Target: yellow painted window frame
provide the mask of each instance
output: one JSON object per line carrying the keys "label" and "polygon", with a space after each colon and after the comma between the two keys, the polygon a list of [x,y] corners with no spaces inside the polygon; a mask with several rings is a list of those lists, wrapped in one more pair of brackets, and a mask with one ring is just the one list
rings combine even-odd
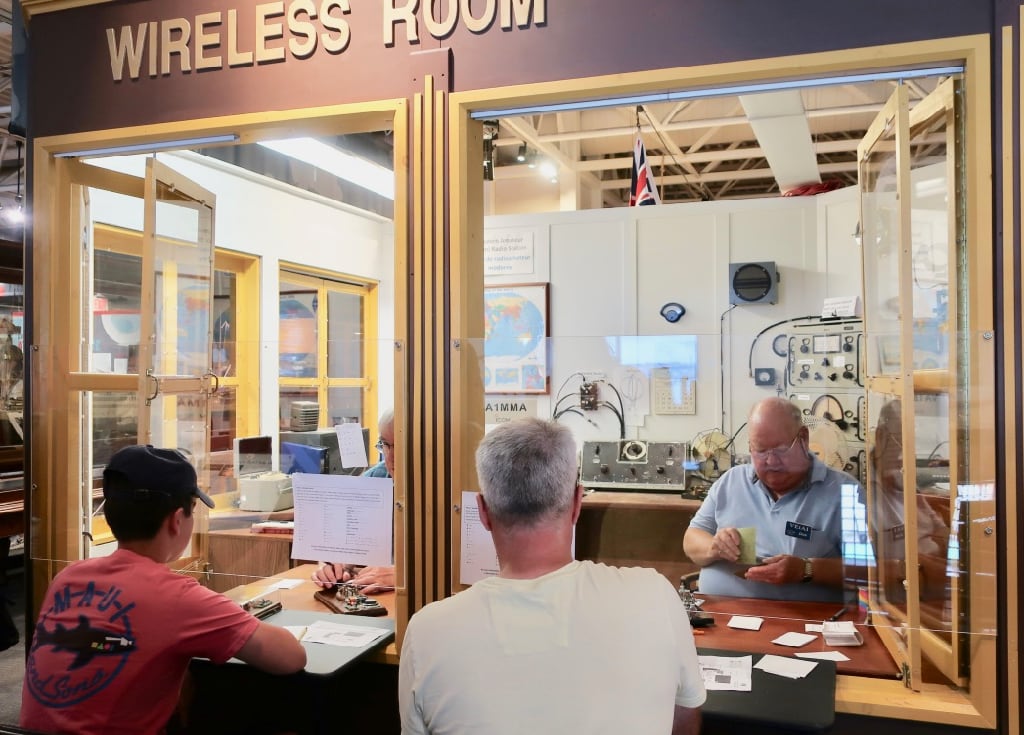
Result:
{"label": "yellow painted window frame", "polygon": [[317,371],[315,377],[299,377],[279,376],[279,387],[316,388],[320,410],[319,427],[329,426],[329,389],[334,388],[358,388],[362,390],[363,423],[370,429],[371,446],[376,442],[378,409],[377,381],[379,352],[378,341],[374,339],[364,341],[362,375],[356,378],[331,377],[328,373],[329,323],[328,294],[343,293],[359,296],[363,303],[362,334],[378,335],[379,311],[378,282],[333,271],[281,261],[279,282],[285,279],[316,291],[321,308],[317,308]]}

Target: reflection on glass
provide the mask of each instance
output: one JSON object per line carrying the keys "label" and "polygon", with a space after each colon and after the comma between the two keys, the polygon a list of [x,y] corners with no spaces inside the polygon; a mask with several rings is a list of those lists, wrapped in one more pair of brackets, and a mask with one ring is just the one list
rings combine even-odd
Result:
{"label": "reflection on glass", "polygon": [[279,323],[279,369],[281,377],[315,377],[317,373],[318,352],[317,319],[318,296],[316,290],[305,286],[288,282],[283,277],[280,286]]}
{"label": "reflection on glass", "polygon": [[[904,479],[908,476],[903,463],[904,432],[902,400],[894,398],[883,402],[880,407],[871,450],[873,493],[870,509],[879,555],[879,580],[882,599],[905,614],[907,610],[906,580],[909,566],[916,565],[919,583],[922,625],[949,639],[952,622],[950,564],[955,548],[951,548],[949,465],[937,451],[941,447],[928,437],[927,413],[915,423],[916,445],[915,460],[916,488],[913,494],[916,534],[912,539],[907,536],[907,511]],[[931,396],[915,402],[919,412],[921,406],[942,403]],[[931,451],[920,450],[924,445],[933,445]],[[936,421],[941,422],[946,417],[935,415]]]}
{"label": "reflection on glass", "polygon": [[212,209],[179,193],[173,186],[160,185],[157,190],[154,260],[155,312],[154,333],[156,350],[152,367],[158,375],[201,376],[210,370],[212,240]]}
{"label": "reflection on glass", "polygon": [[[127,374],[138,372],[138,350],[140,342],[141,321],[140,317],[142,260],[140,256],[98,249],[108,242],[110,235],[102,228],[96,228],[97,249],[94,253],[94,272],[90,304],[90,342],[88,372]],[[137,236],[136,241],[141,250],[141,237]]]}
{"label": "reflection on glass", "polygon": [[328,389],[328,417],[331,426],[344,423],[358,423],[373,429],[373,420],[368,417],[364,421],[363,400],[363,392],[362,388],[337,387]]}
{"label": "reflection on glass", "polygon": [[900,272],[899,219],[897,188],[897,161],[895,153],[894,127],[883,132],[862,163],[860,178],[862,209],[861,233],[864,256],[865,321],[870,330],[868,349],[869,361],[868,372],[874,374],[897,374],[900,368],[900,329],[899,276]]}
{"label": "reflection on glass", "polygon": [[214,374],[223,377],[235,376],[237,372],[235,326],[237,322],[238,297],[237,292],[237,275],[231,271],[215,271],[213,302],[213,343],[212,366]]}
{"label": "reflection on glass", "polygon": [[945,115],[941,115],[915,129],[911,142],[911,261],[913,292],[913,362],[915,369],[942,369],[949,365],[949,242],[951,202],[948,176],[949,164],[945,139]]}
{"label": "reflection on glass", "polygon": [[[317,404],[318,392],[316,388],[296,388],[281,386],[279,394],[279,429],[284,430],[305,430],[309,428],[317,428],[318,424],[311,427],[306,426],[307,420],[313,417],[306,417],[305,406],[292,406],[297,402],[306,404],[310,403]],[[298,420],[299,426],[293,425],[293,417]]]}
{"label": "reflection on glass", "polygon": [[102,514],[102,473],[113,454],[124,447],[138,444],[138,401],[136,392],[86,392],[83,397],[85,415],[91,424],[91,431],[82,438],[89,443],[82,449],[84,482],[88,488],[86,505],[92,514],[91,531],[95,544],[108,540],[109,532]]}

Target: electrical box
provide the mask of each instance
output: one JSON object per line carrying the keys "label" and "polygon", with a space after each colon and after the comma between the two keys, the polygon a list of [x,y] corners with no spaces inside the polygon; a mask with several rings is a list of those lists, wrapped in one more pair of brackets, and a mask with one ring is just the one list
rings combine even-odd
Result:
{"label": "electrical box", "polygon": [[636,440],[620,440],[616,441],[592,441],[584,442],[581,454],[580,481],[585,488],[599,490],[681,493],[686,489],[688,446],[685,442],[663,442]]}

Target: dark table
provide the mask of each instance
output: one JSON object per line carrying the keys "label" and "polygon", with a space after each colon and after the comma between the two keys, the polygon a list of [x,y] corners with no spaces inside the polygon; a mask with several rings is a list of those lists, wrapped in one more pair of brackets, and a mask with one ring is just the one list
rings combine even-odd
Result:
{"label": "dark table", "polygon": [[[803,679],[791,679],[753,668],[750,692],[712,690],[707,692],[707,699],[702,709],[704,724],[702,731],[704,735],[719,733],[796,732],[823,732],[832,727],[835,715],[836,664],[831,661],[814,661],[818,665]],[[750,655],[755,666],[764,654],[722,649],[714,649],[699,647],[698,655],[737,657]]]}

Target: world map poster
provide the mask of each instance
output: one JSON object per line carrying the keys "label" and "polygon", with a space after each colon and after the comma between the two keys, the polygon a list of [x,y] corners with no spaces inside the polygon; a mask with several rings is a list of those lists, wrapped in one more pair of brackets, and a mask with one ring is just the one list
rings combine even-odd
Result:
{"label": "world map poster", "polygon": [[483,378],[485,393],[548,393],[548,284],[520,284],[486,287],[484,294],[485,323],[484,328],[484,348],[485,362]]}

